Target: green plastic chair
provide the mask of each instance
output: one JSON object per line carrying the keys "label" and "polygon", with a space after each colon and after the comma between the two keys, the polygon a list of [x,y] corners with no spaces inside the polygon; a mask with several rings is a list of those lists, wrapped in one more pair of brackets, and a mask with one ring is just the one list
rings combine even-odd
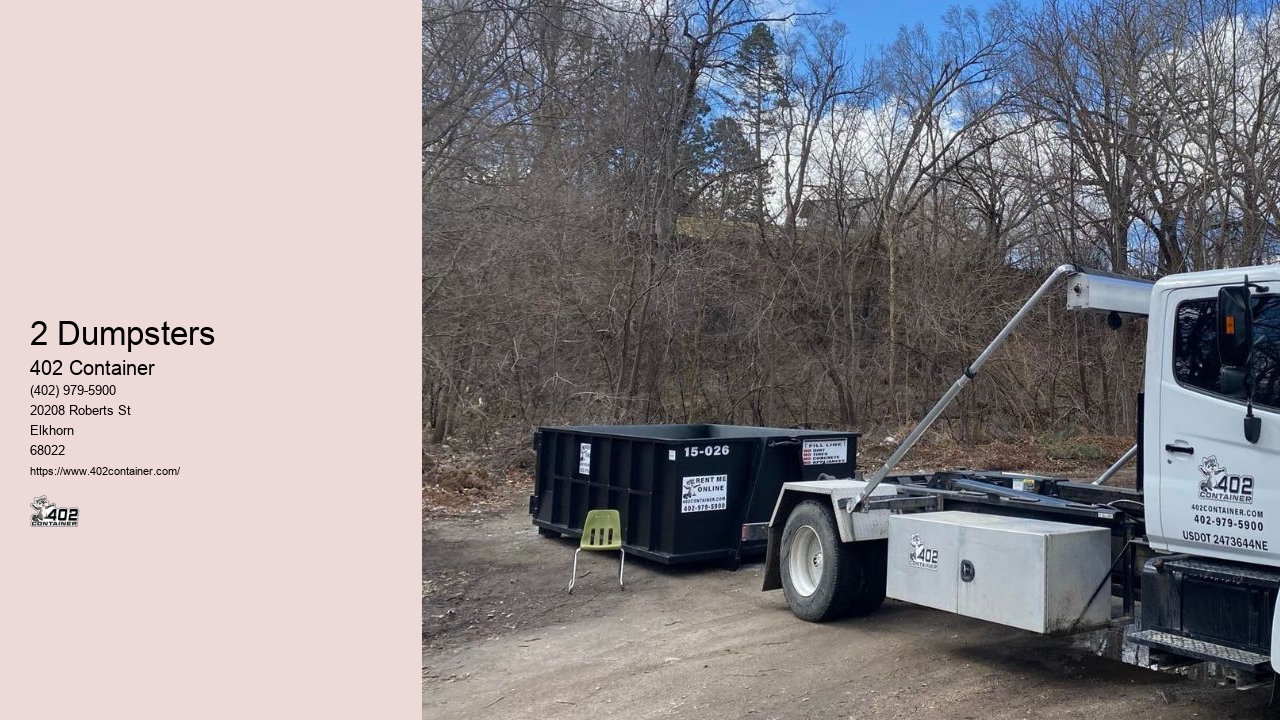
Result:
{"label": "green plastic chair", "polygon": [[625,551],[622,546],[622,532],[619,512],[615,509],[599,509],[589,511],[585,520],[579,546],[575,551],[571,578],[567,592],[572,593],[576,579],[576,570],[579,553],[584,550],[591,551],[606,551],[617,550],[621,552],[618,581],[621,589],[623,586],[623,573],[625,561]]}

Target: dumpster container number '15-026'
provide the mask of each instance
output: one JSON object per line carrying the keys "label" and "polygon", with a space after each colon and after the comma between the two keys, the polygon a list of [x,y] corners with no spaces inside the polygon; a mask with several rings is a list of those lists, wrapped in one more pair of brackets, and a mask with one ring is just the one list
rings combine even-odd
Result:
{"label": "dumpster container number '15-026'", "polygon": [[722,560],[735,564],[743,556],[764,552],[763,522],[767,524],[783,482],[817,479],[820,474],[841,478],[854,477],[858,433],[706,424],[664,424],[657,425],[542,427],[533,436],[537,455],[536,488],[529,502],[533,523],[546,533],[579,535],[588,509],[616,508],[622,516],[624,543],[627,552],[665,563]]}

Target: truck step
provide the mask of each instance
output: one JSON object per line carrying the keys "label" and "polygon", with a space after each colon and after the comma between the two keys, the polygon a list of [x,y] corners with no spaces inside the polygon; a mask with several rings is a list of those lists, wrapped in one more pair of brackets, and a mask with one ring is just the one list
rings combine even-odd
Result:
{"label": "truck step", "polygon": [[1270,568],[1242,565],[1198,558],[1172,557],[1163,561],[1163,570],[1168,571],[1180,571],[1188,575],[1237,585],[1244,584],[1275,588],[1280,586],[1280,571]]}
{"label": "truck step", "polygon": [[1270,658],[1260,654],[1205,641],[1156,630],[1142,630],[1127,634],[1126,639],[1136,644],[1143,645],[1154,649],[1208,662],[1213,662],[1244,670],[1255,672],[1270,670]]}

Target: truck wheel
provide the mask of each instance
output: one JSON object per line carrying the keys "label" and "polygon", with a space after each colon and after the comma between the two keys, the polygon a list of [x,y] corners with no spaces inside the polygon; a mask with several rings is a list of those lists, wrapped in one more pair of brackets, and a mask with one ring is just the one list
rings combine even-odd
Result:
{"label": "truck wheel", "polygon": [[782,585],[789,607],[797,617],[810,622],[824,622],[844,616],[852,610],[858,595],[859,586],[868,584],[858,578],[863,575],[859,553],[841,541],[833,512],[828,501],[811,499],[800,502],[790,514],[785,524],[780,546],[780,565]]}

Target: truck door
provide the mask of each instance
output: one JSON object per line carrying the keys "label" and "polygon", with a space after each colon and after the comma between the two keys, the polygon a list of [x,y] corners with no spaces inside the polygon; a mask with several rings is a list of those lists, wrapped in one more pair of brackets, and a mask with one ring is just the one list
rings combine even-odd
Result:
{"label": "truck door", "polygon": [[1217,287],[1172,289],[1164,315],[1166,337],[1161,362],[1158,446],[1148,453],[1149,473],[1159,472],[1158,508],[1147,507],[1149,517],[1156,509],[1160,513],[1159,534],[1169,551],[1280,566],[1280,293],[1254,296],[1256,340],[1252,360],[1254,376],[1254,413],[1262,419],[1261,437],[1256,444],[1246,441],[1242,425],[1246,412],[1244,396],[1227,396],[1219,386],[1220,365],[1217,346]]}

